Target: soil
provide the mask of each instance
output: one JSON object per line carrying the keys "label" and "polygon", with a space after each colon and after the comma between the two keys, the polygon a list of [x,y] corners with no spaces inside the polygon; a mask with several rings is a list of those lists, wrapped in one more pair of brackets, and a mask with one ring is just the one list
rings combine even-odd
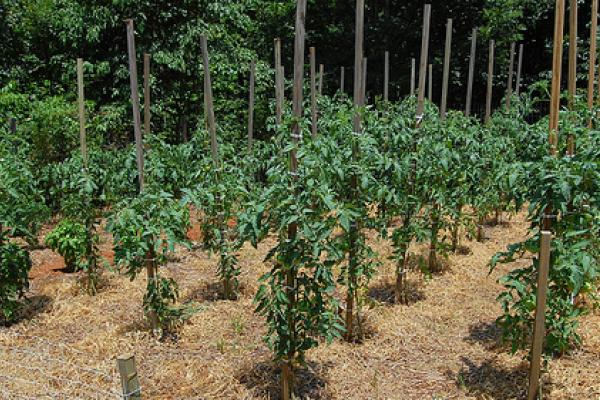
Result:
{"label": "soil", "polygon": [[[135,355],[143,399],[279,399],[279,372],[271,360],[271,353],[262,340],[266,330],[264,320],[254,314],[253,296],[257,288],[257,278],[271,267],[262,260],[276,239],[270,237],[256,249],[246,245],[240,255],[242,293],[237,301],[221,300],[221,288],[215,276],[217,260],[193,245],[191,250],[180,249],[161,273],[175,279],[180,287],[180,303],[187,306],[191,315],[187,321],[160,340],[151,334],[143,317],[142,302],[146,283],[143,275],[132,281],[110,269],[105,272],[98,295],[90,297],[79,286],[77,274],[65,274],[62,258],[48,249],[34,250],[31,284],[20,319],[9,327],[0,328],[0,398],[63,399],[121,398],[121,388],[116,363],[117,357],[127,354]],[[370,301],[363,311],[362,319],[368,336],[360,343],[335,342],[309,351],[306,366],[297,372],[297,394],[305,399],[522,399],[526,393],[528,364],[522,352],[512,355],[500,341],[500,331],[493,322],[502,313],[496,298],[502,289],[496,279],[518,264],[500,267],[489,275],[487,264],[492,255],[524,237],[527,225],[523,214],[519,214],[499,226],[486,226],[487,241],[479,243],[462,238],[461,251],[445,260],[445,273],[428,277],[416,271],[409,273],[410,305],[393,304],[394,271],[389,244],[369,232],[370,242],[379,253],[383,266],[370,286]],[[600,399],[600,315],[592,314],[582,318],[579,331],[583,339],[583,347],[549,363],[543,379],[544,399]],[[110,236],[102,234],[101,251],[112,265]],[[411,248],[416,257],[426,254],[426,245]],[[194,225],[189,236],[196,241],[201,236],[198,227]]]}

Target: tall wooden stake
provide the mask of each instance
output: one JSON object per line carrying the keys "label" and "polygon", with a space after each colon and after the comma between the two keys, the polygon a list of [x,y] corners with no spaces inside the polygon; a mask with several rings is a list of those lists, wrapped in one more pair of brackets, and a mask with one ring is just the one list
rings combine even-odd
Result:
{"label": "tall wooden stake", "polygon": [[88,157],[87,146],[85,122],[84,87],[83,68],[83,58],[77,58],[77,75],[78,97],[79,127],[80,125],[80,145],[84,168],[87,169],[88,163]]}
{"label": "tall wooden stake", "polygon": [[411,58],[411,69],[410,96],[416,95],[415,94],[416,78],[416,62],[415,58]]}
{"label": "tall wooden stake", "polygon": [[428,69],[428,100],[431,102],[433,102],[433,96],[432,98],[433,92],[433,68],[432,64],[429,64]]}
{"label": "tall wooden stake", "polygon": [[254,121],[255,94],[255,85],[256,63],[253,59],[250,64],[249,90],[249,100],[248,123],[248,152],[252,151],[253,143]]}
{"label": "tall wooden stake", "polygon": [[[359,108],[365,104],[366,71],[362,71],[366,65],[366,61],[363,56],[364,24],[364,0],[356,0],[355,35],[354,89],[354,105],[356,110],[354,118],[354,135],[360,135],[362,132],[362,123]],[[356,248],[356,243],[358,239],[359,230],[358,221],[354,220],[351,224],[349,235],[348,272],[348,284],[346,296],[346,314],[345,318],[346,334],[346,341],[352,341],[354,334],[354,299],[357,282],[355,272],[357,267]],[[359,188],[357,175],[353,174],[351,178],[352,201],[357,197]],[[358,159],[360,150],[354,139],[352,139],[352,158],[355,162]]]}
{"label": "tall wooden stake", "polygon": [[361,66],[362,74],[361,88],[362,90],[361,100],[362,106],[363,106],[368,103],[367,92],[367,69],[368,59],[365,57],[363,57],[362,68]]}
{"label": "tall wooden stake", "polygon": [[598,18],[598,0],[592,0],[591,24],[590,35],[590,49],[589,54],[590,54],[588,78],[587,102],[590,113],[590,117],[588,127],[592,129],[592,119],[591,114],[593,110],[594,102],[595,79],[596,75],[597,42]]}
{"label": "tall wooden stake", "polygon": [[341,93],[344,93],[345,89],[345,67],[342,66],[341,69],[340,85],[340,89]]}
{"label": "tall wooden stake", "polygon": [[540,379],[541,361],[541,357],[543,350],[543,346],[545,335],[545,314],[551,251],[551,242],[552,234],[548,231],[541,231],[541,241],[537,282],[536,304],[534,328],[529,377],[528,396],[528,400],[535,400],[538,396]]}
{"label": "tall wooden stake", "polygon": [[144,169],[143,146],[141,128],[140,103],[139,97],[135,46],[134,29],[133,20],[127,19],[125,21],[127,28],[127,34],[128,54],[130,78],[131,98],[133,113],[134,133],[136,144],[136,158],[138,170],[138,179],[140,192],[143,191],[144,185]]}
{"label": "tall wooden stake", "polygon": [[319,69],[319,77],[318,92],[319,96],[321,96],[323,91],[324,70],[324,65],[322,64],[320,64]]}
{"label": "tall wooden stake", "polygon": [[472,101],[473,86],[475,67],[476,50],[477,38],[477,28],[474,28],[472,32],[471,41],[469,68],[468,76],[467,93],[466,102],[465,115],[470,117],[471,113]]}
{"label": "tall wooden stake", "polygon": [[281,40],[276,38],[274,42],[275,46],[275,81],[276,103],[276,124],[279,126],[282,122],[282,112],[283,95],[281,90],[283,78],[281,71]]}
{"label": "tall wooden stake", "polygon": [[513,80],[514,66],[515,48],[515,44],[513,41],[510,46],[509,66],[508,75],[507,89],[506,98],[506,107],[507,111],[510,109],[513,90]]}
{"label": "tall wooden stake", "polygon": [[516,84],[515,93],[517,97],[520,95],[521,82],[522,70],[523,56],[524,46],[522,43],[519,45],[519,49],[518,64],[517,71]]}
{"label": "tall wooden stake", "polygon": [[573,110],[576,92],[577,78],[577,51],[578,29],[577,25],[578,19],[578,11],[577,0],[570,0],[569,17],[569,44],[568,63],[569,67],[568,72],[568,105],[570,110]]}
{"label": "tall wooden stake", "polygon": [[418,91],[419,89],[416,115],[417,123],[415,128],[420,128],[424,115],[426,74],[428,63],[429,35],[430,28],[431,8],[431,4],[426,4],[424,7],[424,13],[422,37],[420,62],[419,67],[419,80]]}
{"label": "tall wooden stake", "polygon": [[384,63],[384,101],[388,103],[389,97],[389,52],[385,50]]}
{"label": "tall wooden stake", "polygon": [[285,69],[283,65],[282,64],[279,68],[280,72],[279,71],[280,77],[280,87],[279,91],[280,95],[280,109],[283,111],[285,99]]}
{"label": "tall wooden stake", "polygon": [[[301,130],[299,122],[303,114],[302,106],[303,100],[304,59],[305,43],[305,34],[306,0],[298,0],[297,5],[295,27],[294,64],[293,111],[294,121],[292,126],[291,139],[296,146],[301,138]],[[294,372],[293,368],[297,349],[293,345],[281,365],[282,371],[281,378],[282,400],[290,400],[293,398],[294,386]],[[288,306],[292,310],[296,305],[295,290],[297,286],[296,277],[294,271],[290,269],[287,274],[286,279]],[[290,151],[290,171],[291,179],[297,180],[298,163],[296,150]],[[296,329],[296,323],[291,315],[288,319],[288,330],[291,340],[295,337]],[[293,241],[297,234],[298,226],[295,222],[288,226],[288,239]]]}
{"label": "tall wooden stake", "polygon": [[494,64],[495,41],[491,40],[489,44],[488,74],[487,79],[486,105],[485,117],[484,121],[486,124],[489,123],[491,116],[492,104],[493,86]]}
{"label": "tall wooden stake", "polygon": [[[578,19],[578,11],[577,0],[570,0],[569,27],[569,60],[568,83],[568,104],[569,110],[573,111],[575,106],[575,100],[577,85],[577,51],[578,29],[577,25]],[[575,141],[573,132],[568,132],[567,141],[567,155],[574,155],[575,149]]]}
{"label": "tall wooden stake", "polygon": [[201,43],[203,63],[204,73],[204,97],[207,114],[207,122],[210,138],[212,159],[215,170],[219,171],[220,165],[218,150],[218,144],[216,136],[216,125],[214,111],[214,107],[212,87],[209,57],[207,41],[206,36],[202,35],[201,38]]}
{"label": "tall wooden stake", "polygon": [[440,117],[443,122],[446,118],[447,106],[447,100],[449,80],[450,66],[451,50],[453,27],[452,29],[453,22],[452,18],[447,20],[445,47],[444,64],[442,88],[442,94],[440,112]]}
{"label": "tall wooden stake", "polygon": [[144,133],[146,136],[150,135],[151,109],[150,111],[151,102],[150,79],[150,55],[145,52],[143,60],[144,86]]}
{"label": "tall wooden stake", "polygon": [[310,79],[311,101],[311,130],[312,136],[314,139],[317,135],[317,127],[318,125],[317,114],[316,75],[316,54],[315,47],[309,47],[310,69]]}
{"label": "tall wooden stake", "polygon": [[558,140],[558,129],[560,101],[562,65],[563,45],[563,35],[565,7],[565,0],[556,0],[556,9],[554,34],[553,55],[552,80],[550,113],[549,132],[550,155],[556,155]]}
{"label": "tall wooden stake", "polygon": [[[137,68],[135,47],[134,26],[132,19],[125,20],[127,31],[128,55],[130,75],[131,97],[133,111],[134,131],[136,146],[136,153],[138,172],[139,192],[142,193],[144,189],[144,163],[143,144],[141,128],[140,102],[138,88]],[[154,254],[153,250],[149,250],[146,256],[146,270],[148,283],[153,282],[156,277],[156,268],[154,260]],[[153,311],[149,311],[148,316],[153,332],[157,332],[159,325],[158,315]]]}

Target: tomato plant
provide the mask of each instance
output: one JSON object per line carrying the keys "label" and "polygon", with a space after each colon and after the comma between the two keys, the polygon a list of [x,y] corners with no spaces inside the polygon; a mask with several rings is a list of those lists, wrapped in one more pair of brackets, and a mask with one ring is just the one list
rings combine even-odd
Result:
{"label": "tomato plant", "polygon": [[146,293],[144,297],[144,309],[148,317],[152,319],[153,326],[166,327],[182,315],[181,309],[171,305],[177,298],[177,285],[175,281],[161,275],[159,268],[167,263],[167,256],[175,251],[175,245],[187,245],[186,235],[190,224],[188,208],[173,198],[171,194],[163,192],[154,193],[142,192],[139,197],[125,200],[116,206],[116,210],[108,219],[107,230],[112,233],[116,264],[132,281],[144,268],[149,272]]}

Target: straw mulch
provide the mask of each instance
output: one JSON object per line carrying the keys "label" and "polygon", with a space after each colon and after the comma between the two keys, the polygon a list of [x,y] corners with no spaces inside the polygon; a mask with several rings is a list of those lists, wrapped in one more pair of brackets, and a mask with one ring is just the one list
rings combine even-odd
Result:
{"label": "straw mulch", "polygon": [[[200,250],[181,250],[164,271],[180,283],[181,302],[191,304],[196,311],[186,323],[160,342],[149,334],[142,316],[142,300],[146,282],[142,276],[133,282],[114,273],[106,273],[104,285],[97,296],[91,297],[79,289],[76,276],[61,273],[55,254],[47,250],[35,251],[32,286],[21,320],[12,326],[0,329],[0,398],[82,398],[118,398],[120,387],[115,358],[122,354],[135,354],[144,399],[279,399],[277,370],[271,362],[271,354],[262,341],[265,330],[264,321],[253,314],[252,298],[257,286],[257,277],[269,267],[261,261],[273,241],[267,241],[257,250],[246,246],[241,253],[242,295],[238,301],[221,301],[214,273],[216,260]],[[522,361],[522,354],[511,356],[499,342],[500,333],[493,322],[501,310],[495,299],[501,289],[495,280],[510,266],[504,266],[489,276],[486,264],[495,252],[522,238],[526,231],[524,215],[519,214],[507,225],[487,228],[488,240],[481,244],[466,240],[467,254],[450,256],[445,273],[426,279],[416,271],[410,275],[411,304],[407,306],[392,304],[393,264],[387,259],[391,251],[389,244],[373,237],[371,241],[385,265],[371,284],[372,303],[363,313],[368,336],[362,343],[349,344],[338,342],[309,351],[307,367],[298,372],[298,395],[308,399],[516,399],[524,397],[527,380],[527,363]],[[600,316],[591,314],[583,319],[580,329],[584,342],[583,348],[550,363],[544,378],[543,392],[546,399],[600,399]],[[415,254],[424,254],[424,247],[414,247]],[[102,248],[108,255],[109,242]]]}

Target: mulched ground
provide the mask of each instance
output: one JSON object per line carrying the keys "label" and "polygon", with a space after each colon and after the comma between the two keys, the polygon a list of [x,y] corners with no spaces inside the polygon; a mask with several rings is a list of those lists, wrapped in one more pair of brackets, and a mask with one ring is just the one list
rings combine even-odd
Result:
{"label": "mulched ground", "polygon": [[[256,289],[258,276],[270,267],[261,261],[275,239],[269,239],[256,250],[248,246],[241,251],[242,295],[238,301],[222,301],[215,277],[216,260],[201,250],[179,250],[176,258],[163,270],[180,284],[182,303],[186,303],[196,311],[187,322],[164,340],[159,342],[148,331],[142,316],[142,301],[146,280],[141,276],[133,282],[113,272],[105,272],[99,295],[90,298],[79,286],[77,275],[60,272],[64,265],[61,258],[48,249],[34,251],[31,289],[20,321],[7,328],[0,328],[0,398],[63,399],[119,398],[120,387],[115,358],[123,354],[135,354],[144,399],[279,399],[278,372],[271,362],[271,354],[262,341],[265,330],[264,321],[254,315],[252,299]],[[506,224],[487,228],[488,239],[483,244],[464,240],[465,254],[449,257],[446,273],[427,279],[417,272],[410,274],[411,304],[407,306],[392,304],[393,264],[386,258],[392,253],[389,244],[372,236],[371,241],[385,264],[370,286],[371,302],[363,313],[368,337],[360,344],[336,342],[329,346],[323,345],[308,353],[308,367],[298,373],[298,395],[307,399],[521,399],[525,394],[528,365],[519,354],[511,356],[499,342],[500,333],[493,322],[501,310],[495,299],[501,289],[495,280],[513,266],[503,266],[489,276],[487,262],[494,253],[523,238],[526,231],[525,215],[519,214]],[[583,318],[580,329],[584,343],[582,348],[550,363],[544,378],[543,394],[545,399],[600,399],[600,315],[590,315]],[[111,260],[109,237],[103,236],[102,252]],[[424,254],[424,247],[414,247],[415,255]],[[189,233],[196,240],[199,236],[197,228]]]}

